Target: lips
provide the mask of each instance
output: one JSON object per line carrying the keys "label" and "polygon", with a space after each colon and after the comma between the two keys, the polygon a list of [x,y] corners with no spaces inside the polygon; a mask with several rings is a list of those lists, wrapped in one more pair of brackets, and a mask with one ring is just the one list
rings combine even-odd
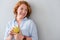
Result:
{"label": "lips", "polygon": [[27,13],[20,13],[20,15],[24,15],[23,16]]}

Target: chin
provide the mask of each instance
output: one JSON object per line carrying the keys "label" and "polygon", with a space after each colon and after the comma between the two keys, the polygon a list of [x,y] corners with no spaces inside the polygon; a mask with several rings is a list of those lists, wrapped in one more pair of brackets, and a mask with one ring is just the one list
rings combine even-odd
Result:
{"label": "chin", "polygon": [[20,17],[20,19],[23,19],[25,17]]}

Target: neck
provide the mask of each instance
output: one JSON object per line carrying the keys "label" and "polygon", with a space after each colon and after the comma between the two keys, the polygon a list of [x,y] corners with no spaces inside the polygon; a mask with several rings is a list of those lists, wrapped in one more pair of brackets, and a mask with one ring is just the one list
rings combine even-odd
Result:
{"label": "neck", "polygon": [[18,22],[19,23],[24,19],[20,19],[16,21]]}
{"label": "neck", "polygon": [[18,25],[22,22],[23,18],[21,18],[17,20],[16,18],[16,20],[18,24]]}

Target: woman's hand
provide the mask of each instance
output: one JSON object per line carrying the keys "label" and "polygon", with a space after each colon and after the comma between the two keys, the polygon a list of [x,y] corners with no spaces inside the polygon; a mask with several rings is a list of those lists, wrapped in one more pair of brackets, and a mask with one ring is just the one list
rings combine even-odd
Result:
{"label": "woman's hand", "polygon": [[14,34],[14,36],[15,40],[23,40],[24,36],[22,34],[18,33],[19,34]]}
{"label": "woman's hand", "polygon": [[26,40],[32,40],[32,38],[28,36],[25,36]]}
{"label": "woman's hand", "polygon": [[20,29],[16,26],[14,26],[11,30],[9,34],[12,35],[18,34],[20,31]]}
{"label": "woman's hand", "polygon": [[22,40],[24,36],[23,36],[21,31],[18,33],[17,33],[13,31],[14,29],[13,27],[10,32],[10,35],[13,35],[15,40]]}
{"label": "woman's hand", "polygon": [[12,30],[12,28],[8,35],[6,39],[7,40],[12,40],[13,35]]}

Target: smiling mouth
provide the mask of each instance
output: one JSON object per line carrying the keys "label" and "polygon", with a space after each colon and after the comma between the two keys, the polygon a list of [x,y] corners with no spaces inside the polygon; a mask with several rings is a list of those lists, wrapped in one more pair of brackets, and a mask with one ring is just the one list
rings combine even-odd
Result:
{"label": "smiling mouth", "polygon": [[26,14],[24,13],[20,14],[24,16]]}

